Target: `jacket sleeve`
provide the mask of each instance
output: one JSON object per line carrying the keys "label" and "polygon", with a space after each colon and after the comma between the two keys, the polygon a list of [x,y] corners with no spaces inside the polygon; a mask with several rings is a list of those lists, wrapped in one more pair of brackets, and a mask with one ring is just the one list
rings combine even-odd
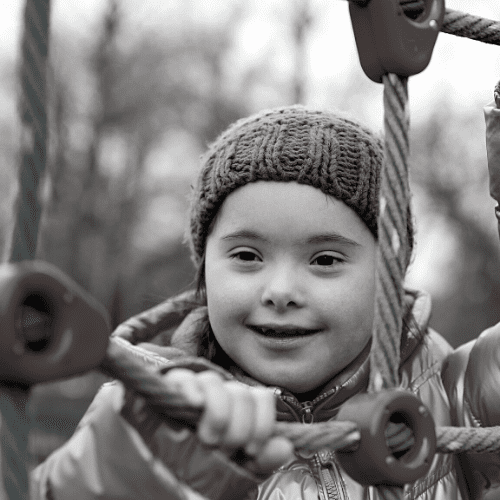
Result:
{"label": "jacket sleeve", "polygon": [[60,500],[70,498],[79,500],[102,499],[161,499],[183,500],[201,498],[194,494],[190,496],[171,472],[166,468],[160,462],[141,441],[139,434],[120,414],[124,390],[118,383],[104,384],[87,411],[71,439],[47,458],[45,462],[38,466],[33,472],[30,479],[30,498],[34,500]]}
{"label": "jacket sleeve", "polygon": [[[500,323],[485,331],[476,339],[456,349],[447,359],[443,367],[442,378],[451,403],[453,425],[471,427],[487,427],[500,425]],[[500,453],[468,453],[462,458],[476,475],[476,481],[480,479],[485,487],[500,485]]]}
{"label": "jacket sleeve", "polygon": [[147,500],[200,500],[205,497],[214,500],[225,500],[231,498],[251,498],[256,492],[259,480],[221,453],[204,447],[191,432],[185,429],[176,430],[162,423],[149,410],[146,415],[135,409],[139,400],[125,397],[127,392],[119,382],[112,382],[102,387],[70,440],[57,450],[32,472],[30,488],[31,500],[61,500],[71,498],[78,500],[100,499]]}
{"label": "jacket sleeve", "polygon": [[[486,128],[486,146],[488,166],[490,195],[500,206],[500,112],[494,100],[483,108]],[[500,218],[498,221],[498,231],[500,236]]]}

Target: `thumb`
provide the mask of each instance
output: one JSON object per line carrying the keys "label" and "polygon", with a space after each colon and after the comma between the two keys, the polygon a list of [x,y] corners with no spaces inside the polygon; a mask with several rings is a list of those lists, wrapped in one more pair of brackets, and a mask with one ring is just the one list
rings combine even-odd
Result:
{"label": "thumb", "polygon": [[294,451],[294,447],[290,440],[281,436],[276,436],[268,440],[261,449],[258,455],[251,461],[245,467],[257,475],[266,475],[270,474],[283,465],[289,462],[295,458]]}

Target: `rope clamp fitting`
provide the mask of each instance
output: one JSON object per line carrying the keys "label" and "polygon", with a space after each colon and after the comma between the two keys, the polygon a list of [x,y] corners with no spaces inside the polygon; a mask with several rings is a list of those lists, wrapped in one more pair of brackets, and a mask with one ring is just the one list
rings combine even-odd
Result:
{"label": "rope clamp fitting", "polygon": [[350,16],[361,66],[367,76],[375,82],[381,83],[383,74],[392,73],[405,77],[419,73],[426,68],[431,58],[433,49],[439,32],[443,23],[445,12],[444,0],[422,0],[425,5],[423,12],[413,20],[406,15],[401,5],[401,0],[349,0],[349,6]]}
{"label": "rope clamp fitting", "polygon": [[111,328],[107,312],[98,302],[69,277],[56,267],[48,263],[34,260],[0,265],[0,382],[12,382],[27,385],[54,380],[79,374],[99,366],[106,355]]}
{"label": "rope clamp fitting", "polygon": [[[366,485],[379,485],[400,486],[414,482],[429,471],[436,448],[436,438],[434,421],[430,413],[417,396],[400,389],[391,389],[379,392],[360,394],[353,397],[343,404],[338,414],[337,420],[351,421],[356,423],[361,435],[359,446],[354,450],[347,451],[337,450],[337,457],[344,470],[358,483]],[[398,458],[392,453],[386,441],[385,430],[391,418],[396,421],[405,423],[414,433],[414,444],[408,451]]]}

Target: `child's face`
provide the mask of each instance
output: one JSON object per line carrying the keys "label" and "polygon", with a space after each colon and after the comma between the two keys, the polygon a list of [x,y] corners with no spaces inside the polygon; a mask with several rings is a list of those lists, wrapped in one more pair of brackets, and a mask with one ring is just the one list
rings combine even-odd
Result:
{"label": "child's face", "polygon": [[259,181],[244,186],[231,193],[223,203],[206,244],[205,273],[209,318],[215,336],[226,353],[251,376],[265,384],[283,387],[297,394],[313,390],[325,383],[357,357],[366,345],[371,335],[374,311],[376,240],[358,215],[343,202],[326,195],[318,189],[293,182],[277,182]]}

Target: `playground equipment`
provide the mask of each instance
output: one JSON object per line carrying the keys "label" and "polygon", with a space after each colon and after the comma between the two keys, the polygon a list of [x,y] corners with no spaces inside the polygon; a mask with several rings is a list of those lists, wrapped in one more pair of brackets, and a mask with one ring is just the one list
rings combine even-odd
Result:
{"label": "playground equipment", "polygon": [[[427,67],[439,31],[500,45],[500,23],[445,9],[443,0],[350,0],[350,12],[361,64],[368,77],[384,84],[385,162],[382,175],[377,286],[369,392],[360,399],[353,398],[342,411],[340,420],[308,425],[277,423],[276,433],[288,437],[298,450],[316,451],[326,448],[339,451],[338,456],[345,470],[360,482],[377,485],[383,498],[401,498],[403,484],[414,481],[426,473],[435,451],[443,453],[500,451],[500,428],[434,427],[430,415],[416,397],[397,390],[403,295],[402,283],[408,257],[407,238],[408,194],[408,109],[407,78]],[[48,41],[49,0],[27,0],[23,46],[23,119],[24,137],[20,178],[21,194],[9,265],[0,270],[0,351],[2,388],[0,394],[2,417],[2,462],[4,490],[10,500],[28,498],[27,472],[21,465],[26,462],[26,429],[24,407],[31,384],[76,374],[94,367],[120,380],[130,389],[140,393],[163,418],[178,420],[188,427],[195,427],[200,411],[178,402],[182,399],[155,371],[147,369],[131,355],[135,344],[149,340],[156,334],[148,328],[148,317],[155,316],[157,324],[167,328],[177,325],[191,311],[189,293],[166,302],[123,323],[109,336],[109,324],[103,309],[83,291],[57,270],[40,262],[20,262],[34,258],[40,206],[37,200],[37,186],[45,167],[46,136],[45,93],[45,69]],[[414,433],[414,445],[402,458],[396,458],[387,449],[385,430],[393,414],[401,417]],[[370,461],[370,475],[357,462],[367,456]],[[91,345],[86,341],[95,325]],[[361,440],[354,436],[356,428],[360,430]],[[360,418],[360,414],[373,416],[368,420]],[[32,332],[35,323],[40,329]]]}

